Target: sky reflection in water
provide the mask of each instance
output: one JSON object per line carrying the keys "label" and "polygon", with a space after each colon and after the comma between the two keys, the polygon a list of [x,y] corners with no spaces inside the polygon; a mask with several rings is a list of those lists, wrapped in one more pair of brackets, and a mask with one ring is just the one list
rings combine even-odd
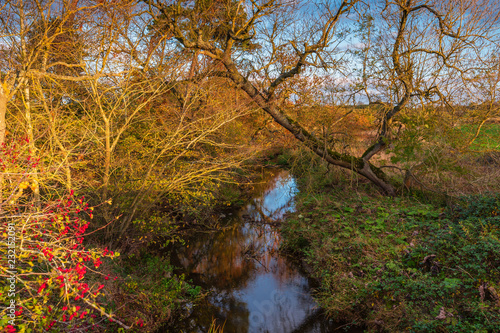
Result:
{"label": "sky reflection in water", "polygon": [[329,332],[333,330],[332,324],[319,315],[318,309],[310,294],[309,282],[290,261],[278,254],[280,236],[275,227],[265,223],[282,219],[285,213],[294,210],[293,198],[297,190],[296,181],[284,170],[273,173],[265,173],[263,183],[257,186],[254,199],[244,208],[233,217],[229,228],[218,233],[197,235],[189,243],[189,247],[180,248],[176,253],[177,259],[195,282],[209,288],[214,292],[204,302],[195,308],[188,322],[187,332],[206,332],[214,317],[220,325],[225,323],[224,332],[246,333],[263,332],[283,333],[296,332]]}

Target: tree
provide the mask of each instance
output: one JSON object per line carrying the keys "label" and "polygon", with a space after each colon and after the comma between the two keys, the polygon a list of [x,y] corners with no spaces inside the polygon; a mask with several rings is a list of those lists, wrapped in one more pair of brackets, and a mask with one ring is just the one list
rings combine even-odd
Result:
{"label": "tree", "polygon": [[[75,17],[84,12],[90,11],[96,6],[88,3],[78,6],[78,0],[71,0],[59,2],[51,1],[40,3],[29,0],[23,1],[4,1],[1,13],[0,38],[4,59],[1,63],[0,71],[2,84],[0,95],[0,142],[4,141],[7,127],[5,118],[7,111],[7,105],[11,106],[11,118],[18,117],[18,125],[16,129],[27,134],[30,148],[34,154],[36,150],[37,133],[36,120],[37,113],[32,112],[42,106],[49,118],[55,118],[54,112],[49,112],[49,106],[55,103],[47,100],[47,96],[40,89],[47,79],[52,84],[55,80],[66,82],[76,82],[88,79],[85,75],[74,75],[81,70],[82,63],[76,61],[81,59],[74,51],[82,48],[76,46],[72,39],[75,35]],[[58,147],[64,155],[63,160],[68,188],[71,187],[71,175],[69,161],[70,152],[63,145],[54,131],[53,122],[49,122],[49,127]],[[35,190],[36,197],[40,197],[40,190],[37,186]],[[72,56],[64,56],[71,52]],[[32,98],[35,93],[37,98]]]}
{"label": "tree", "polygon": [[[84,189],[97,202],[113,202],[101,207],[100,222],[106,225],[120,215],[120,221],[107,227],[105,238],[114,243],[130,229],[139,212],[145,216],[167,197],[194,198],[200,193],[211,194],[221,182],[230,180],[230,171],[252,155],[247,149],[244,155],[238,146],[222,141],[224,128],[234,120],[250,113],[254,109],[242,103],[230,103],[225,107],[216,96],[224,88],[216,81],[191,84],[182,81],[190,77],[185,65],[193,58],[193,54],[178,54],[176,46],[163,36],[150,37],[146,27],[152,24],[152,17],[145,15],[145,4],[136,1],[108,2],[86,0],[46,1],[41,3],[26,1],[7,1],[1,14],[2,20],[0,27],[4,58],[0,62],[3,82],[0,106],[9,111],[10,128],[17,135],[28,134],[30,149],[51,163],[45,166],[54,172],[39,174],[45,178],[37,181],[45,192]],[[190,67],[195,72],[206,64],[201,62]]]}
{"label": "tree", "polygon": [[[365,153],[370,157],[387,145],[387,133],[392,118],[412,102],[421,102],[453,104],[455,96],[446,92],[450,87],[463,86],[468,82],[450,81],[450,77],[464,78],[468,73],[487,68],[484,56],[498,41],[498,34],[493,27],[498,25],[499,6],[490,6],[488,1],[473,1],[465,5],[459,1],[449,1],[445,4],[440,1],[413,1],[386,2],[379,18],[383,23],[377,42],[381,45],[376,63],[378,68],[386,68],[378,75],[374,75],[379,81],[388,80],[387,90],[393,91],[386,94],[387,111],[382,120],[381,132],[377,144]],[[382,59],[390,59],[389,64]]]}
{"label": "tree", "polygon": [[[220,22],[199,19],[211,14],[204,10],[194,11],[200,2],[150,0],[151,14],[156,18],[155,33],[162,31],[164,35],[173,37],[186,50],[197,50],[204,56],[223,66],[223,70],[215,70],[205,75],[225,77],[251,97],[253,101],[279,124],[328,163],[352,170],[366,177],[388,194],[395,195],[395,188],[384,173],[371,162],[371,158],[386,148],[389,142],[389,129],[392,118],[416,99],[445,98],[438,85],[444,73],[462,73],[472,65],[463,59],[464,54],[469,60],[492,36],[491,24],[497,24],[497,16],[486,13],[486,3],[475,2],[463,7],[458,2],[404,1],[371,4],[369,11],[379,10],[377,22],[388,26],[390,32],[383,37],[388,55],[379,59],[380,66],[386,67],[382,74],[391,93],[390,100],[384,103],[385,109],[380,119],[380,130],[377,140],[359,157],[338,153],[326,147],[322,141],[289,116],[279,101],[279,97],[285,90],[286,83],[315,69],[336,70],[341,60],[335,57],[336,47],[345,33],[341,29],[344,22],[354,18],[354,9],[359,11],[364,7],[359,1],[342,1],[334,5],[330,3],[312,4],[307,2],[265,1],[245,1],[231,2],[236,11],[227,11],[229,24],[218,30]],[[248,41],[260,46],[259,53],[235,47],[240,43]],[[204,32],[221,31],[216,39]],[[210,2],[213,7],[218,4]]]}

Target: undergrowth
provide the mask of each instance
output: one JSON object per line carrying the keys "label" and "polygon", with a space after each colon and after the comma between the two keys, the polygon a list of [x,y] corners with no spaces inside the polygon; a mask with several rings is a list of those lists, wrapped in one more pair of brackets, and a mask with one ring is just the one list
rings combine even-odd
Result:
{"label": "undergrowth", "polygon": [[370,331],[405,332],[497,332],[500,325],[500,199],[499,194],[466,197],[448,207],[442,207],[436,203],[420,202],[411,197],[388,198],[380,196],[366,188],[366,192],[349,190],[345,180],[341,181],[319,165],[305,176],[299,176],[300,192],[297,196],[297,212],[289,217],[283,227],[286,250],[302,257],[311,269],[311,274],[321,282],[316,296],[319,302],[334,319],[365,327]]}
{"label": "undergrowth", "polygon": [[[126,256],[113,267],[113,274],[117,275],[121,282],[118,286],[114,286],[113,295],[108,306],[118,315],[124,318],[134,318],[135,328],[140,332],[145,331],[152,332],[156,329],[173,325],[189,313],[188,308],[200,295],[202,288],[189,284],[184,275],[174,275],[174,269],[167,259],[153,254],[142,253],[141,255],[132,255]],[[110,325],[109,329],[119,329],[111,325]]]}

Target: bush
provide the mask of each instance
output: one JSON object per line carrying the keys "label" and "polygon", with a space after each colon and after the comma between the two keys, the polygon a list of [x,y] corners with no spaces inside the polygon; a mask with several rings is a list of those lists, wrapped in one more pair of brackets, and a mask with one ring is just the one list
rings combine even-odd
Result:
{"label": "bush", "polygon": [[[141,255],[125,255],[116,260],[114,270],[117,275],[121,277],[122,283],[113,286],[113,296],[110,305],[119,317],[128,318],[135,318],[133,321],[144,327],[144,331],[151,331],[168,327],[180,320],[189,313],[190,305],[200,296],[201,288],[189,284],[183,275],[179,276],[173,273],[174,268],[167,259],[144,251]],[[120,327],[116,325],[115,330]]]}
{"label": "bush", "polygon": [[94,327],[101,324],[104,319],[117,320],[103,308],[103,282],[109,278],[100,273],[99,269],[105,258],[112,258],[119,255],[105,249],[88,249],[83,244],[89,224],[86,219],[93,219],[93,208],[86,203],[84,197],[77,198],[72,191],[56,200],[41,199],[37,196],[39,159],[35,158],[26,146],[27,139],[0,146],[1,193],[2,197],[0,215],[2,222],[0,232],[3,236],[0,245],[2,280],[0,302],[12,307],[2,308],[0,315],[0,326],[8,332],[18,332],[65,331]]}

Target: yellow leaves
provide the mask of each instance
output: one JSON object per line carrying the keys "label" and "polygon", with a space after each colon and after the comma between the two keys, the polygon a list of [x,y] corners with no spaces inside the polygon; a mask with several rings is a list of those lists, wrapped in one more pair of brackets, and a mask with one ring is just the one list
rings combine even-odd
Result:
{"label": "yellow leaves", "polygon": [[[22,250],[22,251],[19,256],[19,260],[20,259],[28,258],[30,255],[31,254],[27,251]],[[24,238],[25,241],[29,241],[31,239],[29,238]]]}
{"label": "yellow leaves", "polygon": [[42,314],[42,309],[40,305],[36,305],[33,309],[33,311],[34,313],[39,315]]}
{"label": "yellow leaves", "polygon": [[99,308],[101,316],[105,315],[106,312],[104,307],[99,306]]}
{"label": "yellow leaves", "polygon": [[1,82],[0,87],[2,88],[0,92],[1,93],[5,96],[8,97],[10,93],[10,89],[7,83],[5,82]]}

